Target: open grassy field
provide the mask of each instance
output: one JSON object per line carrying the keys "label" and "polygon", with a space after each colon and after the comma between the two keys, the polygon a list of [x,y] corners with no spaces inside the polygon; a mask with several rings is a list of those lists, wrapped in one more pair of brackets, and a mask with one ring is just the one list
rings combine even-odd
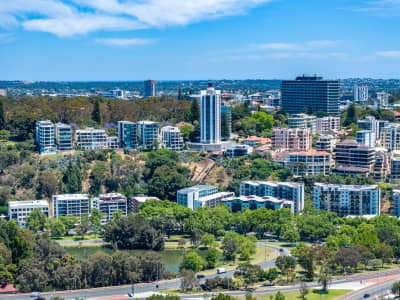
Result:
{"label": "open grassy field", "polygon": [[[310,290],[309,294],[305,296],[306,300],[332,300],[351,292],[350,290],[329,290],[327,294],[319,293],[319,290]],[[282,292],[285,296],[285,300],[297,300],[301,299],[301,295],[300,295],[299,291],[291,291],[289,292]],[[268,293],[264,294],[255,294],[252,296],[258,300],[270,300],[270,296],[275,296],[275,293]],[[239,300],[244,300],[246,296],[241,296],[236,298]]]}

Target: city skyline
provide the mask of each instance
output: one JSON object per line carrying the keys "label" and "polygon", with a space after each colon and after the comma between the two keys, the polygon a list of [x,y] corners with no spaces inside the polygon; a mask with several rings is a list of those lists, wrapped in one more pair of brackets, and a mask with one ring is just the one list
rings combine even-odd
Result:
{"label": "city skyline", "polygon": [[233,0],[225,1],[217,0],[187,1],[183,4],[176,0],[156,1],[116,1],[89,1],[33,0],[27,5],[20,0],[10,2],[0,1],[0,66],[3,71],[0,80],[87,81],[143,80],[151,78],[159,80],[181,80],[266,78],[290,79],[302,74],[320,74],[329,79],[358,77],[385,78],[396,78],[400,57],[400,42],[394,38],[399,24],[400,2],[383,0],[372,1],[360,0],[309,1],[300,3],[288,0]]}

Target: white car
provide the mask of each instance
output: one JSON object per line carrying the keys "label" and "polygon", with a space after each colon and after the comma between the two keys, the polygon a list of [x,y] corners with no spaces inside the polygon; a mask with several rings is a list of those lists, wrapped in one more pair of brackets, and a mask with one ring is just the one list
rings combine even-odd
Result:
{"label": "white car", "polygon": [[31,295],[31,297],[40,297],[40,293],[38,292],[32,292]]}
{"label": "white car", "polygon": [[221,274],[226,273],[226,269],[224,268],[218,268],[217,270],[217,274]]}

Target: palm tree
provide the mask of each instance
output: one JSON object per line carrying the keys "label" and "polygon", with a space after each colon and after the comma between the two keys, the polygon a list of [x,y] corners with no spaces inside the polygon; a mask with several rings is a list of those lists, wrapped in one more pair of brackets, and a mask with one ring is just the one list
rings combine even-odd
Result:
{"label": "palm tree", "polygon": [[322,290],[326,291],[330,282],[332,281],[331,271],[329,266],[326,263],[321,266],[318,282],[319,283],[322,285]]}

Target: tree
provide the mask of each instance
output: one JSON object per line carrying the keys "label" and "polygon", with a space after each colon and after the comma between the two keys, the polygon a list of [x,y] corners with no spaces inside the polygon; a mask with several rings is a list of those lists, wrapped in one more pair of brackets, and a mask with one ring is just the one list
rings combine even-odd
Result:
{"label": "tree", "polygon": [[71,215],[65,215],[67,216],[62,216],[58,219],[64,224],[66,232],[67,235],[69,232],[69,230],[71,230],[75,228],[79,221],[79,218],[75,216]]}
{"label": "tree", "polygon": [[198,102],[197,99],[193,99],[192,102],[190,109],[191,115],[191,123],[194,123],[194,121],[200,121],[200,107]]}
{"label": "tree", "polygon": [[309,289],[306,283],[302,282],[300,285],[300,291],[301,299],[305,300],[306,299],[306,295],[309,293]]}
{"label": "tree", "polygon": [[343,123],[344,126],[348,126],[357,122],[358,118],[358,112],[355,104],[353,102],[352,105],[351,103],[347,109],[346,114],[346,115],[345,119]]}
{"label": "tree", "polygon": [[207,267],[211,269],[215,267],[218,261],[218,251],[215,249],[208,249],[205,256],[205,260],[207,263]]}
{"label": "tree", "polygon": [[58,192],[59,184],[57,176],[54,172],[46,170],[39,174],[39,181],[38,194],[43,197],[50,198]]}
{"label": "tree", "polygon": [[92,118],[93,121],[100,125],[102,121],[100,107],[100,100],[98,99],[96,99],[93,105]]}
{"label": "tree", "polygon": [[321,267],[319,276],[318,281],[322,286],[322,290],[326,291],[330,282],[332,281],[331,270],[328,264],[326,263],[324,263]]}
{"label": "tree", "polygon": [[213,234],[207,233],[203,235],[201,239],[201,244],[205,246],[205,247],[209,247],[213,245],[215,242],[215,236]]}
{"label": "tree", "polygon": [[180,238],[178,241],[178,248],[183,249],[184,249],[186,244],[186,240],[184,238]]}
{"label": "tree", "polygon": [[90,227],[90,221],[88,216],[86,215],[82,215],[84,216],[81,216],[80,224],[78,226],[76,230],[77,234],[81,236],[82,240],[84,240],[85,236],[85,234],[89,231]]}
{"label": "tree", "polygon": [[95,230],[99,230],[100,225],[101,223],[102,218],[103,220],[104,215],[100,210],[96,209],[93,208],[91,212],[90,219],[90,223],[97,229]]}
{"label": "tree", "polygon": [[2,130],[6,128],[6,123],[5,114],[4,103],[2,99],[0,99],[0,130]]}
{"label": "tree", "polygon": [[352,248],[340,248],[335,257],[335,262],[343,268],[343,272],[345,272],[346,268],[348,268],[352,269],[357,267],[358,263],[360,260],[360,255],[358,251]]}
{"label": "tree", "polygon": [[225,294],[219,294],[216,296],[211,298],[211,300],[234,300],[235,298],[235,297]]}
{"label": "tree", "polygon": [[182,279],[181,280],[181,290],[184,292],[191,290],[195,287],[199,285],[199,281],[196,276],[194,271],[189,269],[182,269],[181,272]]}
{"label": "tree", "polygon": [[4,129],[2,130],[0,130],[0,141],[7,142],[8,142],[8,141],[10,137],[10,132]]}
{"label": "tree", "polygon": [[278,292],[275,296],[275,300],[285,300],[285,298],[284,294],[279,291]]}
{"label": "tree", "polygon": [[51,235],[55,237],[62,237],[65,233],[65,226],[61,221],[60,219],[56,219],[50,218],[52,219],[48,219],[48,223],[50,223],[46,225],[47,228],[51,230]]}
{"label": "tree", "polygon": [[45,225],[46,220],[46,216],[40,208],[35,208],[28,216],[26,222],[27,227],[31,230],[35,232],[36,232],[39,230],[43,230]]}
{"label": "tree", "polygon": [[182,135],[185,142],[189,141],[190,140],[190,136],[194,130],[192,126],[187,125],[183,125],[179,127],[179,129]]}
{"label": "tree", "polygon": [[297,230],[292,226],[288,225],[284,227],[282,236],[283,240],[288,242],[293,243],[297,242],[300,238],[300,236]]}
{"label": "tree", "polygon": [[392,260],[394,255],[393,254],[393,250],[391,246],[384,243],[382,243],[376,250],[377,257],[381,259],[382,261],[382,268],[384,267],[384,263],[390,263]]}
{"label": "tree", "polygon": [[63,180],[63,189],[62,187],[63,192],[70,193],[77,193],[81,191],[82,189],[82,182],[83,180],[81,172],[80,164],[79,160],[75,163],[70,159],[68,166],[65,172],[64,171],[62,182]]}
{"label": "tree", "polygon": [[191,270],[195,272],[199,272],[203,267],[203,261],[201,257],[195,252],[191,252],[187,254],[181,264],[180,267],[181,271],[183,269]]}
{"label": "tree", "polygon": [[264,279],[269,281],[271,285],[279,276],[279,272],[276,268],[272,267],[274,268],[269,268],[268,270],[264,271]]}

